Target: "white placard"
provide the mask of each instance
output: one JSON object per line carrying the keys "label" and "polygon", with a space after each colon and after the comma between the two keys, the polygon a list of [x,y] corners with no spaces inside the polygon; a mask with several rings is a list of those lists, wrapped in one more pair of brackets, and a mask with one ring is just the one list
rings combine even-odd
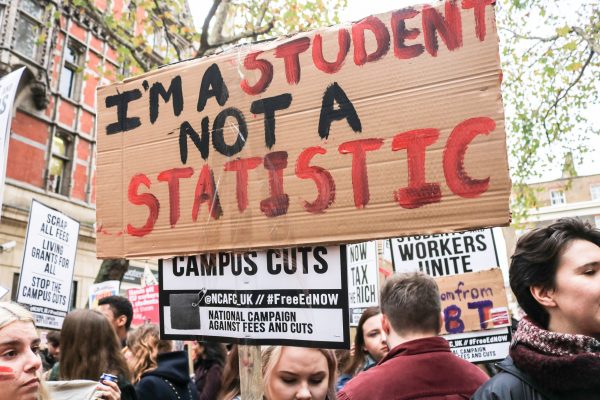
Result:
{"label": "white placard", "polygon": [[499,266],[499,262],[492,229],[488,228],[479,230],[449,233],[404,237],[390,239],[394,268],[398,272],[412,272],[421,271],[433,277],[437,277],[482,271]]}
{"label": "white placard", "polygon": [[250,344],[283,344],[308,347],[349,348],[348,299],[345,246],[307,246],[298,248],[276,249],[238,253],[219,253],[159,260],[159,268],[161,337],[169,339],[203,339]]}
{"label": "white placard", "polygon": [[12,110],[17,88],[23,72],[26,69],[23,67],[14,71],[0,79],[0,218],[2,211],[4,184],[6,172],[6,166],[8,155],[8,149],[10,133],[10,129],[12,120]]}
{"label": "white placard", "polygon": [[95,309],[98,307],[98,303],[101,298],[120,294],[120,281],[116,280],[111,280],[94,284],[89,287],[88,292],[88,304],[90,309]]}
{"label": "white placard", "polygon": [[19,282],[17,302],[30,306],[30,310],[34,314],[37,326],[54,329],[60,329],[71,302],[71,291],[80,224],[75,220],[58,211],[33,200],[31,206],[23,260]]}
{"label": "white placard", "polygon": [[455,334],[442,336],[448,341],[453,353],[466,360],[473,363],[498,361],[503,359],[508,356],[511,339],[510,331],[510,327],[506,327],[496,329],[483,331]]}
{"label": "white placard", "polygon": [[366,307],[379,306],[379,277],[377,257],[377,243],[373,241],[347,245],[348,277],[348,289],[350,321],[350,326],[357,326],[360,318]]}

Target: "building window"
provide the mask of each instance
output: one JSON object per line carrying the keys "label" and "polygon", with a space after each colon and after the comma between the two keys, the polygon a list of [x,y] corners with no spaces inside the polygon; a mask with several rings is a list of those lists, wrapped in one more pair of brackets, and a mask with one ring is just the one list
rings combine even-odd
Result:
{"label": "building window", "polygon": [[60,78],[60,84],[59,91],[62,96],[75,100],[79,99],[83,54],[82,48],[78,45],[74,43],[70,43],[66,50],[64,60],[63,66]]}
{"label": "building window", "polygon": [[6,4],[7,0],[0,0],[0,31],[2,28],[5,14]]}
{"label": "building window", "polygon": [[38,44],[41,38],[41,25],[40,21],[44,13],[44,8],[37,2],[33,0],[20,0],[19,7],[19,13],[15,32],[14,47],[17,52],[32,59],[36,59]]}
{"label": "building window", "polygon": [[47,182],[47,189],[52,192],[68,196],[69,192],[71,167],[72,163],[73,145],[73,138],[70,134],[59,133],[54,136],[52,142],[52,151]]}
{"label": "building window", "polygon": [[591,196],[591,200],[600,200],[600,185],[591,185],[590,188]]}
{"label": "building window", "polygon": [[565,194],[563,190],[551,190],[550,193],[550,197],[551,205],[558,205],[565,204],[566,202]]}

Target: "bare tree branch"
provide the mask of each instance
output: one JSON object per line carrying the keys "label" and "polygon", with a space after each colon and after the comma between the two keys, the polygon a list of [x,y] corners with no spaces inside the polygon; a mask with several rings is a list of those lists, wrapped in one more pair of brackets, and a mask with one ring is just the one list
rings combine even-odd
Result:
{"label": "bare tree branch", "polygon": [[214,20],[213,28],[210,36],[213,43],[220,43],[223,39],[223,30],[228,14],[229,7],[230,3],[229,0],[222,0],[221,4],[216,13]]}
{"label": "bare tree branch", "polygon": [[596,54],[600,54],[600,43],[593,40],[593,38],[588,35],[582,28],[575,26],[571,28],[573,32],[574,32],[579,36],[586,41],[591,48]]}
{"label": "bare tree branch", "polygon": [[200,41],[200,46],[197,53],[196,57],[202,56],[210,47],[208,41],[208,32],[210,23],[214,16],[222,0],[213,0],[213,4],[210,9],[204,21],[201,34]]}
{"label": "bare tree branch", "polygon": [[536,40],[544,42],[549,42],[557,40],[559,37],[559,35],[555,35],[547,37],[530,36],[524,35],[523,35],[512,30],[504,27],[499,27],[500,30],[502,30],[506,31],[510,33],[515,37],[520,39],[529,40]]}
{"label": "bare tree branch", "polygon": [[129,50],[133,58],[144,71],[148,71],[151,66],[146,60],[141,51],[141,49],[137,48],[131,43],[123,38],[130,38],[130,33],[124,31],[120,26],[117,31],[116,31],[106,26],[104,19],[104,15],[98,11],[96,7],[87,0],[84,7],[85,12],[99,25],[103,27],[102,32],[109,36],[113,41]]}
{"label": "bare tree branch", "polygon": [[166,17],[164,11],[161,6],[158,0],[154,0],[155,8],[158,17],[162,22],[163,26],[163,30],[166,36],[168,42],[172,45],[175,50],[178,60],[178,61],[182,61],[181,50],[178,45],[176,35],[171,34],[169,30],[169,26],[174,25],[174,22]]}
{"label": "bare tree branch", "polygon": [[595,53],[594,49],[590,49],[590,52],[585,62],[582,66],[579,73],[573,82],[571,82],[567,88],[559,91],[555,100],[551,106],[547,110],[542,120],[545,131],[548,132],[546,121],[551,111],[556,109],[558,105],[568,94],[577,84],[581,79],[587,68],[591,62]]}

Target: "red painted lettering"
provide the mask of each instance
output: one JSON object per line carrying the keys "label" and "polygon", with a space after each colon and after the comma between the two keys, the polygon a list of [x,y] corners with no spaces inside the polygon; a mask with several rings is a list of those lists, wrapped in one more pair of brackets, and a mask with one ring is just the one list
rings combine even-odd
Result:
{"label": "red painted lettering", "polygon": [[185,168],[175,168],[161,172],[157,177],[158,181],[167,182],[168,184],[170,207],[170,223],[171,227],[175,227],[180,215],[180,203],[179,178],[190,178],[193,174],[193,170],[190,166]]}
{"label": "red painted lettering", "polygon": [[320,70],[327,73],[332,74],[340,70],[344,62],[350,47],[350,35],[347,30],[342,28],[338,32],[338,42],[339,48],[336,60],[335,62],[327,62],[324,58],[322,48],[322,37],[320,34],[316,34],[313,39],[312,54],[313,61],[316,67]]}
{"label": "red painted lettering", "polygon": [[383,145],[383,139],[375,138],[371,139],[364,139],[346,142],[341,144],[338,149],[341,154],[353,154],[352,165],[352,183],[353,187],[354,201],[356,208],[363,208],[368,204],[370,197],[366,164],[366,152],[377,150]]}
{"label": "red painted lettering", "polygon": [[222,210],[217,189],[215,184],[213,172],[208,165],[204,165],[200,173],[195,190],[194,199],[194,203],[192,209],[192,218],[195,223],[197,221],[200,205],[206,202],[209,208],[209,214],[214,220],[219,219],[222,214]]}
{"label": "red painted lettering", "polygon": [[[352,37],[354,48],[354,63],[359,66],[369,62],[376,61],[382,57],[388,52],[390,44],[390,38],[389,33],[384,23],[374,16],[370,16],[362,20],[352,26]],[[367,55],[365,45],[365,30],[370,30],[375,36],[377,47],[375,51]]]}
{"label": "red painted lettering", "polygon": [[425,153],[426,147],[431,145],[437,141],[440,134],[437,129],[419,129],[398,134],[393,138],[392,151],[407,149],[408,175],[409,175],[408,186],[400,189],[394,193],[395,199],[401,207],[409,209],[417,208],[427,204],[436,203],[441,200],[441,192],[439,183],[430,183],[426,182],[425,171]]}
{"label": "red painted lettering", "polygon": [[138,194],[138,189],[140,185],[143,185],[150,189],[150,181],[146,175],[142,174],[136,174],[131,179],[128,189],[128,200],[135,205],[143,205],[147,206],[149,210],[149,214],[145,224],[141,228],[137,228],[128,223],[127,228],[127,233],[133,236],[143,237],[152,231],[155,224],[158,218],[160,204],[157,198],[153,194],[149,193]]}
{"label": "red painted lettering", "polygon": [[420,13],[412,8],[406,8],[392,13],[391,24],[394,40],[394,53],[397,58],[402,59],[408,59],[416,57],[423,53],[425,47],[421,44],[416,44],[408,46],[405,45],[405,40],[409,39],[410,40],[414,39],[420,34],[420,30],[416,28],[407,30],[405,20],[413,18]]}
{"label": "red painted lettering", "polygon": [[269,179],[270,197],[261,201],[260,206],[261,211],[268,217],[274,217],[286,214],[289,206],[289,196],[283,192],[283,171],[287,166],[288,153],[284,151],[270,152],[264,158],[264,168],[268,170]]}
{"label": "red painted lettering", "polygon": [[453,130],[445,146],[443,158],[443,168],[447,184],[451,191],[455,194],[465,198],[474,198],[479,196],[487,190],[489,185],[489,177],[480,180],[471,178],[464,169],[464,158],[469,144],[477,135],[487,135],[495,129],[496,125],[493,119],[486,117],[479,117],[466,120],[457,125]]}
{"label": "red painted lettering", "polygon": [[476,34],[477,38],[481,41],[485,41],[486,29],[486,22],[485,20],[486,6],[491,6],[492,8],[496,0],[462,0],[462,9],[474,9],[475,23]]}
{"label": "red painted lettering", "polygon": [[257,52],[249,53],[244,60],[244,67],[249,70],[259,70],[260,74],[260,77],[254,85],[250,85],[247,79],[243,79],[240,84],[240,86],[245,93],[252,95],[256,95],[262,93],[267,89],[271,82],[273,77],[273,65],[267,60],[257,60],[257,57],[263,52],[259,51]]}
{"label": "red painted lettering", "polygon": [[287,82],[290,84],[297,84],[300,80],[300,72],[301,74],[299,59],[299,54],[307,50],[310,45],[310,39],[307,37],[303,37],[281,44],[276,48],[274,53],[275,57],[284,59],[285,70]]}
{"label": "red painted lettering", "polygon": [[425,47],[432,56],[437,56],[438,46],[436,32],[439,34],[449,50],[454,50],[462,46],[462,27],[460,11],[456,4],[456,0],[447,0],[445,4],[445,18],[434,8],[428,5],[423,6],[423,13],[422,24],[424,37]]}
{"label": "red painted lettering", "polygon": [[239,159],[227,162],[226,162],[224,166],[225,171],[236,171],[236,193],[238,209],[241,213],[248,207],[248,170],[254,169],[263,162],[261,157],[251,157],[253,158]]}
{"label": "red painted lettering", "polygon": [[317,187],[317,197],[312,203],[305,201],[304,208],[309,212],[314,213],[318,213],[322,212],[330,206],[335,200],[335,183],[333,177],[328,171],[321,167],[315,166],[309,166],[311,159],[317,154],[326,154],[327,151],[324,148],[318,147],[310,147],[304,150],[298,157],[296,165],[296,176],[302,179],[312,179],[315,183]]}

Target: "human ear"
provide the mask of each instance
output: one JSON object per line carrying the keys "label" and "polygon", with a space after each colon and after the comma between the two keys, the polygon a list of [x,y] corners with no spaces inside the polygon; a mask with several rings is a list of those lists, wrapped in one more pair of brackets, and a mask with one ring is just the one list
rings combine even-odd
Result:
{"label": "human ear", "polygon": [[555,293],[554,289],[550,289],[539,286],[530,286],[530,292],[534,299],[541,305],[545,307],[550,308],[556,307],[556,302],[554,299],[554,293]]}
{"label": "human ear", "polygon": [[389,336],[391,329],[391,327],[386,315],[384,314],[383,313],[381,322],[382,324],[382,329],[386,336]]}
{"label": "human ear", "polygon": [[122,327],[120,326],[125,326],[125,325],[127,321],[127,317],[125,315],[121,315],[116,319],[117,325],[117,326]]}

